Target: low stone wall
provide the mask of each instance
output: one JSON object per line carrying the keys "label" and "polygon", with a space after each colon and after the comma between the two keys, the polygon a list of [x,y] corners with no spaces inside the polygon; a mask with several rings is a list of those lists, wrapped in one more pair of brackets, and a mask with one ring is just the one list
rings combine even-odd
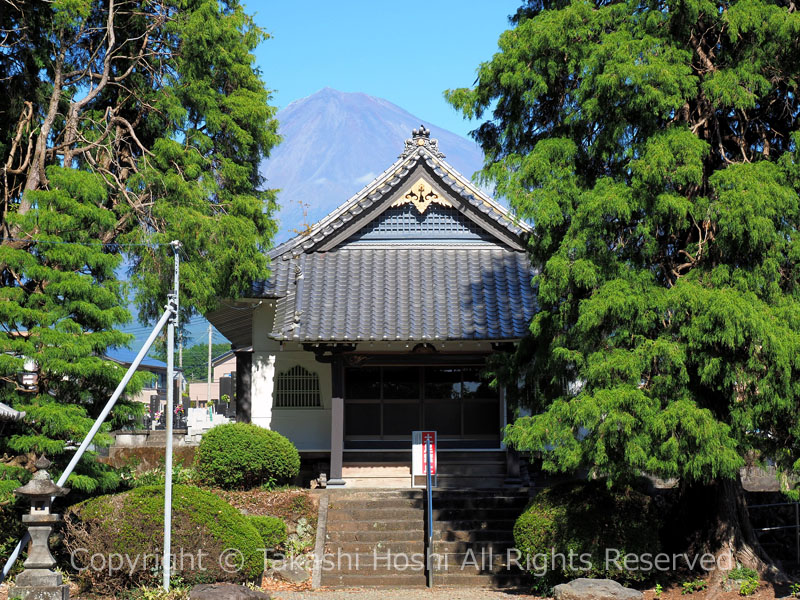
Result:
{"label": "low stone wall", "polygon": [[[137,472],[143,472],[163,465],[165,459],[166,439],[166,432],[162,430],[154,430],[126,431],[120,430],[112,433],[115,439],[114,444],[105,450],[99,460],[116,468],[127,466],[134,466]],[[187,430],[173,430],[173,462],[187,466],[191,466],[193,462],[197,445],[187,441]]]}
{"label": "low stone wall", "polygon": [[[165,447],[150,446],[134,447],[119,447],[111,446],[109,450],[108,456],[98,458],[99,461],[117,468],[129,465],[134,466],[136,472],[143,472],[163,465],[165,458]],[[196,450],[196,446],[174,446],[173,451],[173,463],[179,463],[186,467],[193,465]]]}

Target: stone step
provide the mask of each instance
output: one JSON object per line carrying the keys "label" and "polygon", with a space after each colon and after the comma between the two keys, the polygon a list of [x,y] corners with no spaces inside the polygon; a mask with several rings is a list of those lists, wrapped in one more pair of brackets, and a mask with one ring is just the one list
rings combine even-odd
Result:
{"label": "stone step", "polygon": [[372,509],[376,508],[383,509],[403,509],[407,508],[420,509],[424,509],[425,503],[423,497],[417,498],[389,497],[376,499],[362,498],[351,498],[349,497],[339,498],[331,494],[329,504],[329,510],[348,510],[353,508],[362,509]]}
{"label": "stone step", "polygon": [[481,463],[439,463],[437,470],[438,476],[447,475],[470,476],[493,476],[505,478],[506,470],[505,462],[499,463],[491,462],[487,462]]}
{"label": "stone step", "polygon": [[[383,539],[371,541],[347,541],[339,542],[329,541],[326,545],[326,551],[335,553],[340,550],[343,553],[371,553],[375,552],[382,553],[389,551],[393,553],[415,553],[424,552],[424,542],[422,538],[414,540],[409,540],[399,541],[394,539],[390,540]],[[458,551],[458,547],[454,545],[449,551]],[[440,542],[444,544],[448,542]]]}
{"label": "stone step", "polygon": [[408,531],[421,532],[423,525],[423,519],[419,518],[411,520],[377,521],[371,522],[357,521],[331,520],[329,513],[328,532],[337,531],[341,532],[366,531],[380,531],[385,532]]}
{"label": "stone step", "polygon": [[403,521],[422,520],[424,513],[422,509],[408,508],[362,508],[346,507],[348,508],[337,507],[332,510],[329,506],[328,519],[329,523],[340,521],[365,521],[363,522],[398,520]]}
{"label": "stone step", "polygon": [[503,530],[512,531],[516,518],[500,519],[491,518],[493,519],[462,519],[434,520],[434,531],[462,531],[473,532],[483,530]]}
{"label": "stone step", "polygon": [[324,587],[340,587],[347,588],[351,587],[380,588],[390,587],[394,588],[417,587],[426,587],[426,577],[424,573],[416,572],[404,574],[383,575],[379,574],[364,574],[356,572],[344,573],[323,572],[321,579],[321,585]]}
{"label": "stone step", "polygon": [[484,529],[475,531],[463,530],[438,530],[434,526],[434,542],[448,541],[467,542],[481,543],[490,542],[502,543],[507,542],[513,543],[513,533],[511,529]]}
{"label": "stone step", "polygon": [[[408,553],[424,552],[424,542],[423,538],[403,540],[379,538],[377,535],[375,540],[328,540],[326,544],[326,551],[330,552],[355,553],[367,553],[391,551],[393,553],[403,552]],[[469,550],[476,556],[483,554],[505,554],[507,550],[513,547],[513,541],[509,539],[505,541],[472,541],[454,540],[448,541],[434,540],[434,551],[439,554],[466,554]]]}
{"label": "stone step", "polygon": [[[386,531],[366,531],[362,530],[342,531],[331,531],[330,528],[327,532],[326,541],[332,544],[357,543],[368,543],[372,544],[387,541],[387,535]],[[406,542],[415,542],[423,540],[423,530],[421,528],[417,530],[403,530],[393,531],[391,535],[391,541],[395,543]]]}
{"label": "stone step", "polygon": [[524,573],[512,572],[510,573],[484,574],[446,573],[434,573],[433,580],[435,589],[439,587],[465,587],[476,588],[509,589],[519,588],[528,589],[530,586],[531,576]]}
{"label": "stone step", "polygon": [[445,508],[437,508],[434,504],[433,515],[434,520],[441,521],[454,521],[469,520],[492,521],[500,521],[517,520],[523,509],[513,508],[470,508],[466,507],[460,508],[452,508],[448,506]]}
{"label": "stone step", "polygon": [[441,508],[479,510],[485,508],[513,508],[522,511],[530,501],[530,497],[526,496],[513,496],[475,497],[471,498],[467,497],[442,497],[434,494],[433,501],[434,508]]}
{"label": "stone step", "polygon": [[[425,514],[424,509],[404,508],[366,508],[362,509],[337,507],[334,511],[329,508],[328,519],[329,523],[356,521],[368,523],[394,520],[409,521],[419,520],[424,522]],[[462,521],[502,521],[515,520],[521,513],[523,509],[513,508],[434,508],[433,513],[434,520],[447,522]]]}

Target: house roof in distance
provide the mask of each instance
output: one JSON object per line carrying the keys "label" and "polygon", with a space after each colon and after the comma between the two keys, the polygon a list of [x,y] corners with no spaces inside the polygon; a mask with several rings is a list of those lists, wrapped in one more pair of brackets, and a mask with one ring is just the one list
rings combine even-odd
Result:
{"label": "house roof in distance", "polygon": [[[106,358],[119,363],[128,365],[132,364],[139,350],[132,350],[125,348],[109,348],[105,354]],[[155,369],[167,369],[167,363],[160,360],[145,356],[141,362],[139,367]]]}

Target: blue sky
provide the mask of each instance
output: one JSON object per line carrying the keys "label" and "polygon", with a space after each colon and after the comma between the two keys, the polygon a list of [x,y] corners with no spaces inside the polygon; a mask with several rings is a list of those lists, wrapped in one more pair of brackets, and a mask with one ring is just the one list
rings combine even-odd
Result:
{"label": "blue sky", "polygon": [[472,86],[480,63],[489,60],[496,51],[499,35],[509,27],[508,18],[521,5],[521,0],[408,0],[401,2],[346,0],[335,2],[298,2],[264,0],[244,2],[247,12],[255,15],[256,23],[273,37],[257,48],[257,59],[267,86],[274,91],[273,104],[279,108],[328,86],[346,92],[362,92],[388,100],[417,116],[466,137],[476,125],[464,120],[443,98],[443,91],[449,88]]}

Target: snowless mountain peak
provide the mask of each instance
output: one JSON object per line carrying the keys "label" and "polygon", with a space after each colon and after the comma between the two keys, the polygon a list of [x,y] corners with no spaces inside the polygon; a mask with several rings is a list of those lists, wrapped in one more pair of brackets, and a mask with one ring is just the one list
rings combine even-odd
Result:
{"label": "snowless mountain peak", "polygon": [[439,140],[439,147],[446,156],[446,160],[464,175],[470,178],[483,164],[483,155],[477,144],[409,113],[391,102],[362,93],[341,92],[327,86],[312,95],[292,102],[277,114],[282,141],[260,167],[268,188],[278,188],[279,230],[277,244],[324,217],[369,183],[395,161],[404,148],[404,142],[420,124],[431,130],[431,136]]}

